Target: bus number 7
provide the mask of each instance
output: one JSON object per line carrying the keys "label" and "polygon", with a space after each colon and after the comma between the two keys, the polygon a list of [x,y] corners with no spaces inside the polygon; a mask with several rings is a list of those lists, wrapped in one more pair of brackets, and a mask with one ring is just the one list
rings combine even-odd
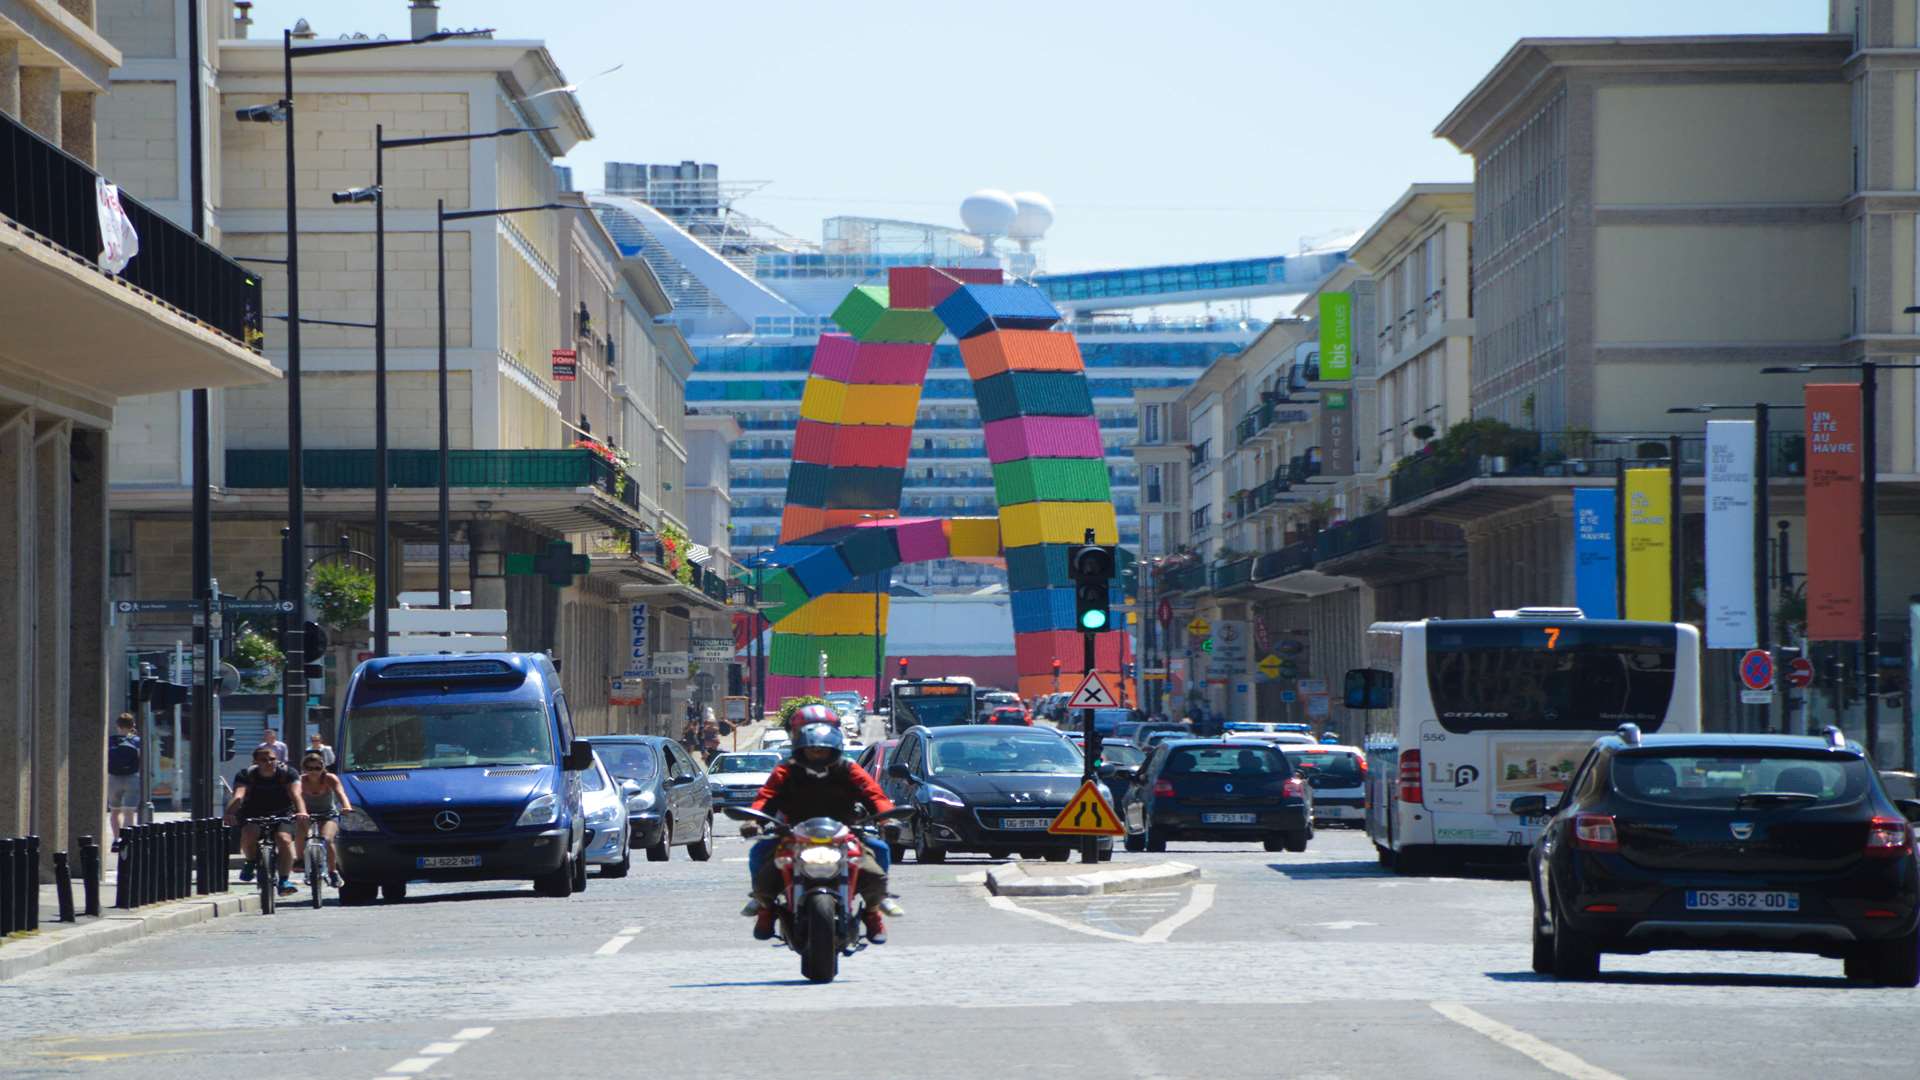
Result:
{"label": "bus number 7", "polygon": [[1558,639],[1561,633],[1561,629],[1556,627],[1547,627],[1542,629],[1547,638],[1547,648],[1552,651],[1556,648]]}

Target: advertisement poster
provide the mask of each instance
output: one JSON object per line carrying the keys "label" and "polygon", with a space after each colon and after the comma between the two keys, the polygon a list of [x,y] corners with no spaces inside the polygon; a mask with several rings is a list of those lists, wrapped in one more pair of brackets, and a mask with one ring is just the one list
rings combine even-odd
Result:
{"label": "advertisement poster", "polygon": [[1754,568],[1755,564],[1754,502],[1755,498],[1755,422],[1745,420],[1713,421],[1706,424],[1705,533],[1707,592],[1705,637],[1708,649],[1749,649],[1758,642]]}
{"label": "advertisement poster", "polygon": [[1858,641],[1862,635],[1863,579],[1859,537],[1862,510],[1861,401],[1859,386],[1852,384],[1810,384],[1806,386],[1806,520],[1820,523],[1820,528],[1810,531],[1807,548],[1807,637],[1812,640]]}
{"label": "advertisement poster", "polygon": [[1351,297],[1349,293],[1326,293],[1321,296],[1318,304],[1319,328],[1320,382],[1349,381],[1352,377],[1352,342]]}
{"label": "advertisement poster", "polygon": [[1579,763],[1591,745],[1589,741],[1535,741],[1495,742],[1495,802],[1498,807],[1516,796],[1538,794],[1555,796],[1564,791]]}
{"label": "advertisement poster", "polygon": [[1666,621],[1672,620],[1671,531],[1669,518],[1671,483],[1671,472],[1665,467],[1629,469],[1626,473],[1625,566],[1624,617],[1631,620]]}
{"label": "advertisement poster", "polygon": [[1618,597],[1617,556],[1614,532],[1616,499],[1614,490],[1599,488],[1582,488],[1574,491],[1574,542],[1576,605],[1590,618],[1618,618]]}

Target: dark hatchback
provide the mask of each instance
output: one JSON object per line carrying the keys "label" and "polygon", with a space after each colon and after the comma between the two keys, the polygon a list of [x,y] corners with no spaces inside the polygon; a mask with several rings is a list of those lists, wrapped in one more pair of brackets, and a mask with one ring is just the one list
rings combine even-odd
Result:
{"label": "dark hatchback", "polygon": [[[1050,835],[1048,828],[1079,787],[1084,763],[1078,748],[1058,732],[1038,727],[967,726],[939,728],[914,727],[904,734],[887,769],[889,797],[918,811],[904,840],[915,849],[917,862],[940,863],[953,851],[983,852],[998,858],[1014,853],[1064,862],[1080,844],[1076,837]],[[1103,858],[1111,852],[1111,840],[1100,838]]]}
{"label": "dark hatchback", "polygon": [[1754,735],[1642,735],[1630,725],[1596,742],[1574,774],[1566,794],[1550,809],[1543,795],[1514,800],[1514,813],[1552,816],[1529,854],[1533,899],[1533,969],[1565,980],[1595,977],[1603,952],[1642,954],[1658,949],[1718,949],[1806,952],[1843,960],[1849,979],[1910,988],[1920,981],[1920,873],[1910,821],[1920,814],[1920,802],[1889,799],[1861,748],[1829,729],[1825,737]]}
{"label": "dark hatchback", "polygon": [[1126,850],[1162,852],[1170,840],[1233,842],[1261,841],[1267,851],[1305,852],[1312,835],[1312,790],[1273,743],[1224,739],[1186,739],[1163,742],[1138,771],[1120,814],[1126,830]]}
{"label": "dark hatchback", "polygon": [[689,856],[698,862],[710,859],[713,848],[713,796],[706,772],[679,743],[661,736],[613,735],[589,737],[588,741],[620,787],[627,807],[633,847],[645,848],[648,861],[667,861],[673,846],[686,846]]}

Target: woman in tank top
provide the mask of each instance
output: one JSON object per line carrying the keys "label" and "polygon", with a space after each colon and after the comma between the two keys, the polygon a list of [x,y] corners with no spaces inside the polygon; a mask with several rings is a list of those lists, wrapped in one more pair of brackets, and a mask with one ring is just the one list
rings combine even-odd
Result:
{"label": "woman in tank top", "polygon": [[336,837],[339,829],[338,815],[349,812],[353,809],[339,777],[327,771],[324,756],[315,750],[303,756],[298,787],[310,818],[299,822],[297,849],[304,850],[309,829],[319,826],[328,851],[329,885],[338,889],[341,883]]}

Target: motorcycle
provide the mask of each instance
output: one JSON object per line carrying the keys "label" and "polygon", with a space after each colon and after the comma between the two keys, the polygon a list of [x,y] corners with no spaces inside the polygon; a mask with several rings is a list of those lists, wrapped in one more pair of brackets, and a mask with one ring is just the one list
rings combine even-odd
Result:
{"label": "motorcycle", "polygon": [[801,975],[814,983],[828,983],[836,977],[839,957],[862,949],[864,903],[858,891],[863,831],[884,822],[897,821],[912,816],[912,807],[897,807],[884,813],[860,818],[852,828],[829,816],[788,824],[773,816],[744,807],[727,807],[722,811],[733,820],[754,823],[777,839],[773,863],[783,874],[784,887],[775,899],[775,917],[778,935],[801,959]]}

